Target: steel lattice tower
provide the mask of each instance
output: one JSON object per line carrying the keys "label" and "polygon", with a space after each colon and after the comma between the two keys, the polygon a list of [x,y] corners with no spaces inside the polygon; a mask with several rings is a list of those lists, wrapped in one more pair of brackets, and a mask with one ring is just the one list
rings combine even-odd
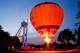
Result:
{"label": "steel lattice tower", "polygon": [[[22,38],[22,48],[25,48],[27,45],[27,35],[28,27],[28,23],[24,21],[20,23],[22,24],[21,25],[19,29],[16,34],[17,37],[21,37]],[[20,35],[22,28],[23,30],[23,35],[21,36]]]}

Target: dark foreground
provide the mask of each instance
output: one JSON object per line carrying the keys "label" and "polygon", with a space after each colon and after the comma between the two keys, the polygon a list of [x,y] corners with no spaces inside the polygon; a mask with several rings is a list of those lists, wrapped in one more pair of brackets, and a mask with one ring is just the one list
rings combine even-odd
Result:
{"label": "dark foreground", "polygon": [[80,51],[78,50],[65,50],[61,51],[18,51],[15,53],[80,53]]}
{"label": "dark foreground", "polygon": [[45,51],[41,50],[38,50],[34,51],[36,50],[32,51],[33,50],[29,51],[23,51],[19,50],[21,51],[15,50],[11,50],[13,51],[0,51],[0,53],[80,53],[80,50],[43,50]]}

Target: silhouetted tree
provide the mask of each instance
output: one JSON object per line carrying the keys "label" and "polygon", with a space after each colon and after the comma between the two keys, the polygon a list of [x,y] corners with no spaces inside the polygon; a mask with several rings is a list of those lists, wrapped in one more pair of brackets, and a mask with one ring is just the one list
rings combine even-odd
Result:
{"label": "silhouetted tree", "polygon": [[22,45],[19,40],[18,37],[14,36],[15,43],[14,47],[17,48],[21,48]]}
{"label": "silhouetted tree", "polygon": [[14,47],[12,46],[19,47],[20,49],[21,45],[19,39],[15,36],[10,36],[10,34],[9,33],[4,31],[3,29],[2,31],[2,26],[0,24],[0,49],[7,50],[8,50],[9,47]]}
{"label": "silhouetted tree", "polygon": [[[78,47],[79,44],[80,46],[80,21],[78,21],[78,22],[74,24],[79,27],[76,29],[75,29],[74,33],[77,37],[77,42],[76,42]],[[78,6],[79,10],[76,16],[76,19],[80,19],[80,0],[78,0]]]}
{"label": "silhouetted tree", "polygon": [[0,30],[2,30],[2,26],[0,24]]}
{"label": "silhouetted tree", "polygon": [[70,45],[70,41],[76,41],[75,35],[73,34],[72,33],[69,29],[66,29],[60,32],[57,40],[62,43],[64,44],[65,42],[67,45],[68,48],[68,42]]}
{"label": "silhouetted tree", "polygon": [[[76,19],[80,19],[80,0],[78,2],[78,6],[79,10],[76,16]],[[76,26],[80,26],[80,21],[76,22],[78,23],[75,23]]]}
{"label": "silhouetted tree", "polygon": [[64,30],[59,33],[58,40],[59,41],[62,43],[67,43],[71,40],[74,40],[75,38],[75,37],[69,29],[66,29]]}
{"label": "silhouetted tree", "polygon": [[10,36],[10,38],[8,39],[10,39],[9,43],[9,47],[12,48],[14,46],[16,48],[21,48],[21,44],[18,38],[19,37],[14,36]]}
{"label": "silhouetted tree", "polygon": [[50,46],[50,47],[55,49],[57,44],[56,40],[55,42],[53,42]]}
{"label": "silhouetted tree", "polygon": [[7,49],[9,45],[8,44],[9,40],[9,36],[10,34],[9,33],[4,31],[1,29],[0,32],[0,48],[5,49]]}
{"label": "silhouetted tree", "polygon": [[80,47],[80,25],[79,27],[76,31],[75,29],[75,35],[77,35],[77,45],[79,45]]}

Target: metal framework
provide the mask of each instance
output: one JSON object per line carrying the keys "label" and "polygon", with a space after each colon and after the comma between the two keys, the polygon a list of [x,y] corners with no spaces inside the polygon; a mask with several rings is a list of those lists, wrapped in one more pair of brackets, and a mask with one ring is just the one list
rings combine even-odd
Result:
{"label": "metal framework", "polygon": [[[22,48],[25,48],[27,45],[27,35],[28,27],[28,23],[24,21],[21,23],[21,25],[19,29],[16,34],[17,37],[20,37],[18,36],[22,37]],[[23,28],[23,36],[20,36],[21,31]]]}

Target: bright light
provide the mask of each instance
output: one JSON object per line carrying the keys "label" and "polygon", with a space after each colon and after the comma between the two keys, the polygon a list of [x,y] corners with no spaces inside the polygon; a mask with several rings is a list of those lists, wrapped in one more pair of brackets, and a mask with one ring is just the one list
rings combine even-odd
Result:
{"label": "bright light", "polygon": [[46,32],[41,36],[43,37],[45,42],[48,44],[49,44],[53,36],[53,34],[49,34]]}

